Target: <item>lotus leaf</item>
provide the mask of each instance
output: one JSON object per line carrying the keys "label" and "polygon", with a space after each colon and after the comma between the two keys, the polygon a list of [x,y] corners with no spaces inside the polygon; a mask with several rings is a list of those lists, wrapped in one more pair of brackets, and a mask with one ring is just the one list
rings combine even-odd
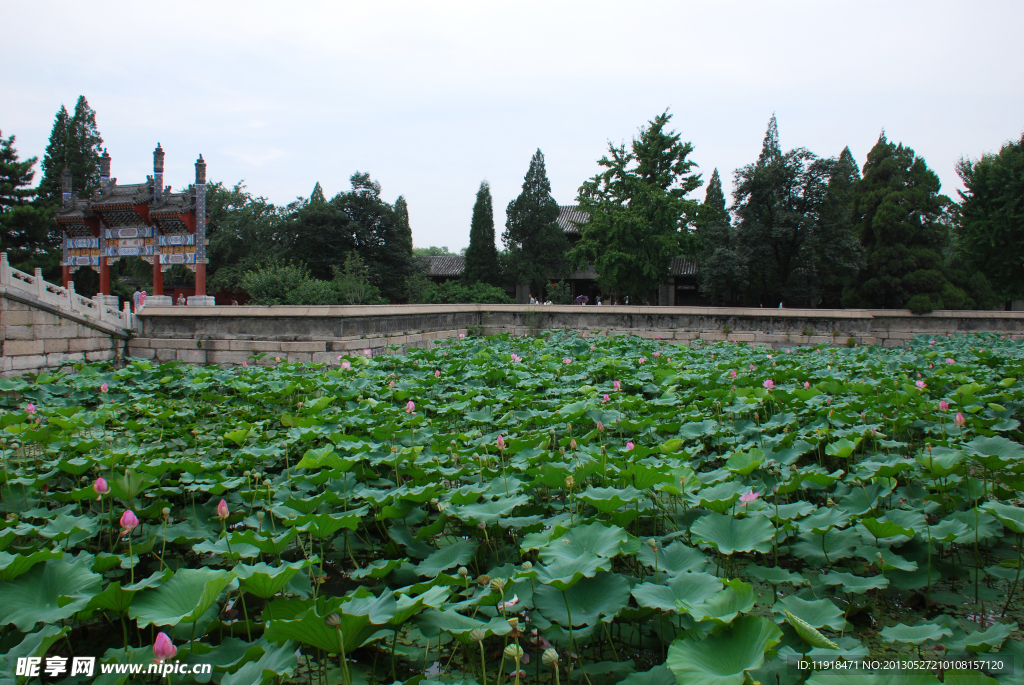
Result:
{"label": "lotus leaf", "polygon": [[610,573],[601,573],[591,578],[584,578],[563,592],[550,585],[542,585],[535,590],[534,603],[546,618],[568,628],[571,620],[573,626],[592,625],[602,620],[609,621],[625,608],[629,600],[630,590],[628,582],[621,575]]}
{"label": "lotus leaf", "polygon": [[239,581],[239,585],[241,589],[263,599],[268,599],[284,589],[296,573],[310,564],[310,560],[301,560],[290,563],[286,562],[279,566],[275,567],[262,562],[254,565],[240,564],[234,567],[233,572]]}
{"label": "lotus leaf", "polygon": [[690,607],[698,606],[723,589],[723,582],[715,576],[701,572],[679,574],[666,584],[643,583],[633,587],[632,594],[640,606],[652,608],[667,612],[683,611],[688,612]]}
{"label": "lotus leaf", "polygon": [[436,576],[442,571],[459,565],[466,564],[473,556],[476,550],[476,544],[470,541],[462,540],[435,551],[416,567],[417,574],[424,576]]}
{"label": "lotus leaf", "polygon": [[801,638],[809,645],[813,648],[838,650],[839,646],[834,642],[823,635],[813,626],[803,619],[793,615],[790,611],[786,610],[784,612],[786,622],[790,624]]}
{"label": "lotus leaf", "polygon": [[708,563],[707,557],[698,549],[678,541],[665,546],[659,546],[656,551],[647,545],[641,545],[636,557],[646,566],[658,569],[659,574],[675,575],[691,571],[703,571]]}
{"label": "lotus leaf", "polygon": [[225,675],[221,680],[221,685],[263,685],[280,677],[288,677],[293,675],[298,664],[295,646],[291,641],[286,641],[278,645],[270,648],[256,661],[249,662],[233,673]]}
{"label": "lotus leaf", "polygon": [[772,549],[771,543],[775,530],[770,520],[762,516],[756,516],[740,519],[725,514],[707,514],[691,526],[691,534],[696,540],[714,547],[719,553],[728,555],[738,552],[748,552],[755,551],[766,552]]}
{"label": "lotus leaf", "polygon": [[636,552],[640,545],[639,541],[617,526],[606,526],[597,522],[570,528],[560,535],[552,536],[547,545],[539,549],[541,559],[546,563],[552,563],[559,559],[571,560],[588,553],[593,553],[603,557],[615,557],[622,553]]}
{"label": "lotus leaf", "polygon": [[683,604],[693,618],[698,621],[704,621],[709,620],[722,625],[730,624],[741,613],[749,612],[754,607],[754,600],[753,589],[751,585],[737,579],[724,581],[725,588],[697,604],[690,605],[684,601],[677,601],[677,606]]}
{"label": "lotus leaf", "polygon": [[901,642],[916,645],[920,645],[928,641],[932,641],[953,635],[953,631],[946,626],[933,623],[924,623],[913,626],[908,626],[901,623],[895,626],[883,628],[881,632],[882,639],[887,642]]}
{"label": "lotus leaf", "polygon": [[[832,601],[827,599],[813,600],[806,600],[793,595],[789,595],[778,600],[772,608],[775,614],[793,615],[815,629],[828,628],[834,631],[842,631],[847,623],[843,613]],[[776,616],[776,621],[780,622],[784,619],[780,616]]]}
{"label": "lotus leaf", "polygon": [[567,590],[583,578],[592,578],[600,571],[607,571],[611,568],[610,559],[587,552],[570,559],[559,558],[553,564],[535,567],[534,573],[538,581],[546,585],[550,585],[561,591]]}
{"label": "lotus leaf", "polygon": [[91,559],[88,555],[82,555],[74,560],[47,560],[42,565],[42,570],[35,569],[10,581],[0,582],[0,624],[14,624],[21,632],[28,632],[39,622],[51,624],[70,617],[78,611],[84,608],[101,588],[101,576],[90,571]]}
{"label": "lotus leaf", "polygon": [[679,685],[742,685],[746,680],[747,672],[759,668],[764,662],[766,651],[779,643],[782,631],[772,622],[760,617],[746,616],[735,620],[729,630],[710,636],[701,641],[685,638],[673,642],[669,649],[666,664],[674,673]]}
{"label": "lotus leaf", "polygon": [[180,623],[191,623],[197,621],[213,604],[221,592],[235,578],[233,573],[206,568],[194,569],[183,568],[175,572],[174,576],[159,587],[142,592],[134,601],[129,609],[129,616],[137,620],[140,628],[152,624],[158,626],[175,626]]}

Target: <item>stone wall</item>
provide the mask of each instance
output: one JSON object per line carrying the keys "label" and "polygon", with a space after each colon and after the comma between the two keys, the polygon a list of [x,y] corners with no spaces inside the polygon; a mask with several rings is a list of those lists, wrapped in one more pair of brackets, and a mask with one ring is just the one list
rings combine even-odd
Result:
{"label": "stone wall", "polygon": [[3,345],[0,360],[0,376],[10,376],[64,368],[77,362],[110,360],[126,352],[126,333],[104,322],[93,321],[84,316],[68,312],[18,291],[12,292],[0,286],[0,341]]}
{"label": "stone wall", "polygon": [[988,331],[1024,335],[1024,312],[938,311],[921,317],[904,310],[820,310],[689,307],[473,305],[394,305],[350,307],[148,307],[136,317],[139,336],[130,341],[128,354],[163,361],[176,359],[192,363],[240,364],[254,353],[264,353],[266,363],[277,357],[294,362],[332,362],[340,355],[360,354],[368,348],[374,355],[386,352],[389,345],[402,348],[431,346],[439,340],[470,333],[523,335],[548,330],[574,330],[585,336],[631,334],[677,342],[733,340],[779,347],[822,344],[899,346],[916,335],[939,335]]}

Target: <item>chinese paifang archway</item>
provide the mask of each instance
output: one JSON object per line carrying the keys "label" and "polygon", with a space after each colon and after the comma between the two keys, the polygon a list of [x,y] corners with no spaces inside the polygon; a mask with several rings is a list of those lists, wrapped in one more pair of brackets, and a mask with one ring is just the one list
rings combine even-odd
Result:
{"label": "chinese paifang archway", "polygon": [[100,277],[100,293],[110,295],[109,265],[124,257],[140,257],[153,266],[153,295],[163,297],[163,272],[175,264],[182,264],[195,272],[195,298],[189,298],[189,304],[212,304],[213,297],[205,297],[206,233],[206,164],[201,155],[195,165],[195,183],[181,193],[172,193],[163,186],[164,150],[158,145],[154,152],[154,173],[142,184],[119,185],[110,175],[110,156],[104,151],[100,167],[100,187],[91,197],[84,199],[73,195],[70,172],[66,169],[62,180],[63,203],[55,218],[63,233],[63,280],[66,287],[77,268],[86,267],[96,270]]}

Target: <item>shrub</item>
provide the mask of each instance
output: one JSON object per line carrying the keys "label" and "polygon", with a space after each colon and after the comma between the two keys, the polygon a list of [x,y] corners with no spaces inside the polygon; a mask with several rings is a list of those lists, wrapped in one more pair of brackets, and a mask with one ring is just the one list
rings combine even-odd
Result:
{"label": "shrub", "polygon": [[565,281],[560,281],[556,284],[549,284],[547,288],[547,299],[554,304],[559,305],[570,304],[572,300],[570,285]]}
{"label": "shrub", "polygon": [[314,279],[304,266],[292,264],[263,267],[244,273],[240,285],[251,296],[251,305],[290,305],[303,306],[349,304],[378,304],[383,302],[376,287],[365,281],[365,269],[361,269],[361,260],[350,255],[343,270],[335,269],[335,278],[330,281]]}
{"label": "shrub", "polygon": [[411,301],[415,303],[434,304],[452,304],[467,303],[490,304],[503,304],[512,303],[511,299],[502,289],[495,286],[483,283],[465,284],[459,281],[450,281],[439,284],[417,279],[414,284],[415,290],[410,286]]}
{"label": "shrub", "polygon": [[934,304],[927,294],[916,294],[907,303],[906,307],[912,312],[919,315],[924,314],[931,313],[935,308]]}

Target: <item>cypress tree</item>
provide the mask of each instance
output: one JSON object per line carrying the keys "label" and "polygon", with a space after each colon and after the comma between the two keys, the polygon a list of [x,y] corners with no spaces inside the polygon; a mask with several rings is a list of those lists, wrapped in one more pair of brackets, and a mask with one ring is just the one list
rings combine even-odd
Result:
{"label": "cypress tree", "polygon": [[56,116],[42,164],[43,176],[38,192],[40,199],[51,205],[59,205],[61,201],[61,179],[65,166],[71,170],[74,190],[81,195],[91,194],[99,185],[99,162],[102,152],[103,140],[97,127],[95,114],[83,94],[77,101],[74,114],[69,117],[66,108],[62,105]]}
{"label": "cypress tree", "polygon": [[311,194],[309,201],[311,203],[325,203],[326,199],[324,194],[320,183],[316,182],[315,186]]}
{"label": "cypress tree", "polygon": [[950,201],[940,193],[940,179],[911,148],[888,142],[883,131],[878,141],[869,153],[862,178],[853,189],[853,219],[865,252],[866,265],[853,283],[844,290],[842,301],[844,307],[889,308],[908,308],[920,313],[943,307],[958,308],[964,306],[966,295],[948,281],[944,272],[943,248],[948,244],[947,211]]}
{"label": "cypress tree", "polygon": [[697,235],[699,273],[702,293],[717,305],[726,304],[735,301],[746,288],[747,274],[745,261],[740,255],[734,228],[731,224],[719,173],[716,167],[709,181],[704,201],[697,209]]}
{"label": "cypress tree", "polygon": [[21,161],[14,146],[15,136],[4,139],[0,134],[0,244],[7,253],[10,264],[17,269],[30,272],[37,267],[43,268],[47,278],[54,278],[59,271],[59,236],[51,220],[51,214],[47,208],[34,205],[31,201],[36,192],[31,187],[35,173],[33,168],[38,158],[34,157]]}
{"label": "cypress tree", "polygon": [[492,198],[487,180],[481,182],[477,193],[472,216],[469,244],[466,252],[464,278],[465,282],[470,284],[480,282],[496,285],[500,283],[500,272],[495,237]]}
{"label": "cypress tree", "polygon": [[535,294],[540,294],[549,279],[558,277],[567,272],[565,253],[568,248],[568,241],[556,221],[559,213],[559,206],[551,194],[550,183],[547,177],[543,152],[539,148],[532,158],[519,196],[510,202],[506,209],[507,220],[502,239],[509,253],[509,267],[518,284],[529,284]]}

